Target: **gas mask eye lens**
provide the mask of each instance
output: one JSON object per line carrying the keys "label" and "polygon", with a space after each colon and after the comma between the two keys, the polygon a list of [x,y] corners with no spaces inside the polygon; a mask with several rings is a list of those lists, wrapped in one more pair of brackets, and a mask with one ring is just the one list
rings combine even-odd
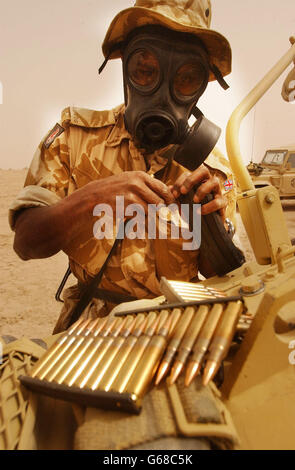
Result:
{"label": "gas mask eye lens", "polygon": [[128,63],[127,68],[128,75],[133,84],[140,86],[140,87],[153,88],[158,82],[160,74],[160,68],[158,60],[155,55],[151,52],[145,49],[134,52],[129,59]]}
{"label": "gas mask eye lens", "polygon": [[174,91],[177,97],[184,97],[196,95],[198,91],[202,89],[205,83],[206,79],[206,75],[204,67],[201,63],[186,63],[179,68],[176,73],[174,80]]}

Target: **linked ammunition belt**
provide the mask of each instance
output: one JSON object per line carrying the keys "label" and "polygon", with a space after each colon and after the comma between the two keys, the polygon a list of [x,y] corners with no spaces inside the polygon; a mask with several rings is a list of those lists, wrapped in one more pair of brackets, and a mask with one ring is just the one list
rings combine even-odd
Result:
{"label": "linked ammunition belt", "polygon": [[21,383],[38,392],[66,400],[74,401],[92,407],[102,407],[106,409],[117,409],[136,413],[140,412],[142,399],[154,380],[157,386],[169,373],[168,384],[173,385],[181,373],[185,373],[185,385],[188,386],[204,366],[203,383],[206,384],[213,379],[228,351],[243,311],[243,302],[241,297],[227,297],[217,290],[204,288],[200,299],[158,306],[152,311],[142,311],[126,312],[117,316],[84,321],[80,319],[63,335],[58,338],[56,342],[35,365],[27,376],[20,377]]}

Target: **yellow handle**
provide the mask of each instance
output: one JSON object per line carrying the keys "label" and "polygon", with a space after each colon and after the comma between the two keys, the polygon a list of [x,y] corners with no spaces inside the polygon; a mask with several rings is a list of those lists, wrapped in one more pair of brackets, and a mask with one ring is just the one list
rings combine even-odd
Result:
{"label": "yellow handle", "polygon": [[292,46],[288,51],[254,88],[249,93],[233,112],[229,120],[226,131],[226,143],[228,156],[235,176],[242,192],[255,189],[255,188],[247,169],[244,164],[241,154],[239,143],[239,131],[242,120],[259,100],[278,78],[295,58],[295,38],[293,35],[290,39]]}

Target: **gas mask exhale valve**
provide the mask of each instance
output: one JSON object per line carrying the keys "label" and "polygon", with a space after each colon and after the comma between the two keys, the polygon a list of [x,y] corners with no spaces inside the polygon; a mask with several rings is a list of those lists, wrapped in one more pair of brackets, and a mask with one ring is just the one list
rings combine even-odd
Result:
{"label": "gas mask exhale valve", "polygon": [[135,133],[136,139],[143,148],[154,150],[165,146],[172,142],[176,140],[177,125],[171,117],[162,113],[162,116],[159,112],[155,113],[147,113],[147,117],[143,115],[136,125],[135,129]]}
{"label": "gas mask exhale valve", "polygon": [[171,144],[183,144],[190,130],[188,120],[197,102],[207,87],[209,76],[209,65],[206,51],[198,39],[189,42],[184,40],[179,34],[152,26],[145,28],[140,28],[129,40],[123,56],[123,65],[125,100],[126,107],[125,114],[125,124],[128,131],[132,136],[137,146],[151,152]]}

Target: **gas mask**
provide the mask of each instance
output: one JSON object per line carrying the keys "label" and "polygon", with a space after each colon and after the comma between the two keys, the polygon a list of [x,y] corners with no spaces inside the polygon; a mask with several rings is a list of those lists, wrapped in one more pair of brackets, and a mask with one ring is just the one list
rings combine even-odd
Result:
{"label": "gas mask", "polygon": [[209,75],[209,64],[207,54],[202,44],[198,39],[184,33],[176,33],[161,27],[153,26],[147,26],[134,31],[124,50],[123,63],[124,88],[126,109],[124,118],[126,128],[133,138],[137,147],[142,148],[149,152],[162,148],[170,144],[183,144],[192,132],[188,122],[190,115],[195,113],[195,105],[207,87]]}

